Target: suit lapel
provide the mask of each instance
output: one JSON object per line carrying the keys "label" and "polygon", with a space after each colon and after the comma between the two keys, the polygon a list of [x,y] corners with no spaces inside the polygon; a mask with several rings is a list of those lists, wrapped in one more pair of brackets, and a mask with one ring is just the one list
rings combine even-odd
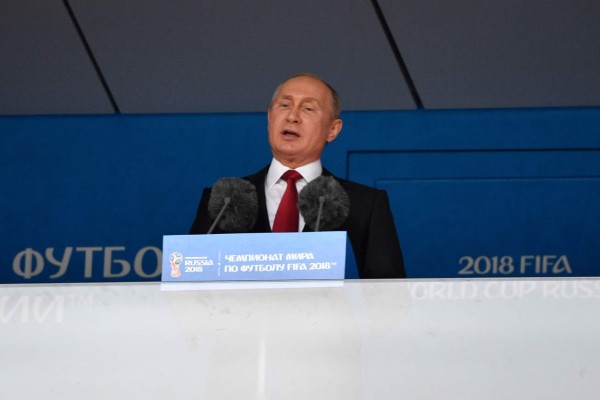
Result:
{"label": "suit lapel", "polygon": [[258,203],[258,211],[257,220],[253,229],[252,228],[252,232],[271,232],[270,224],[269,222],[266,205],[265,188],[265,182],[266,176],[268,172],[269,166],[267,166],[257,173],[244,178],[252,183],[256,187]]}

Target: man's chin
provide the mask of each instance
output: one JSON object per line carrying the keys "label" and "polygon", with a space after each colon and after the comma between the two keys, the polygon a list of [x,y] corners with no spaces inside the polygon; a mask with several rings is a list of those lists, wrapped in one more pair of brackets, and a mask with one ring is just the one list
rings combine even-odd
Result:
{"label": "man's chin", "polygon": [[297,157],[301,155],[300,152],[299,145],[298,147],[295,143],[285,142],[284,143],[280,143],[275,147],[274,152],[275,153],[280,155],[283,157],[290,157],[292,158]]}

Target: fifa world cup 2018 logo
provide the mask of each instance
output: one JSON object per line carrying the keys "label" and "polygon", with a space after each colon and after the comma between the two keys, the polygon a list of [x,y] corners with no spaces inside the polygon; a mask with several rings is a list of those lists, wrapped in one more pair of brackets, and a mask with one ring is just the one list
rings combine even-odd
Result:
{"label": "fifa world cup 2018 logo", "polygon": [[183,259],[183,255],[179,252],[174,252],[170,254],[170,261],[171,271],[170,276],[176,278],[180,277],[181,276],[180,265],[181,264]]}

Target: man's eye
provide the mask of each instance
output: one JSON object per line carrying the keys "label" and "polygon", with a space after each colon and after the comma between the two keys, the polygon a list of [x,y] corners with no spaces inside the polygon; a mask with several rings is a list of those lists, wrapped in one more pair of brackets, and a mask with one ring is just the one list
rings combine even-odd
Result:
{"label": "man's eye", "polygon": [[305,107],[305,110],[310,112],[314,111],[314,109],[310,107]]}
{"label": "man's eye", "polygon": [[289,106],[289,104],[285,103],[281,103],[280,106],[280,108],[288,108]]}

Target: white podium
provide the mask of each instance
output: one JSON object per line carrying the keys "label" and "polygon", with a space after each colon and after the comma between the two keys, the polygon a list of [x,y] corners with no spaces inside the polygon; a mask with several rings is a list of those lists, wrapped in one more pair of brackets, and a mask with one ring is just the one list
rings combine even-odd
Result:
{"label": "white podium", "polygon": [[236,289],[218,289],[209,285],[190,287],[152,283],[126,284],[0,285],[0,399],[312,399],[597,399],[600,392],[600,279],[538,280],[481,280],[422,280],[346,281],[330,287],[294,287],[262,288],[241,285]]}

